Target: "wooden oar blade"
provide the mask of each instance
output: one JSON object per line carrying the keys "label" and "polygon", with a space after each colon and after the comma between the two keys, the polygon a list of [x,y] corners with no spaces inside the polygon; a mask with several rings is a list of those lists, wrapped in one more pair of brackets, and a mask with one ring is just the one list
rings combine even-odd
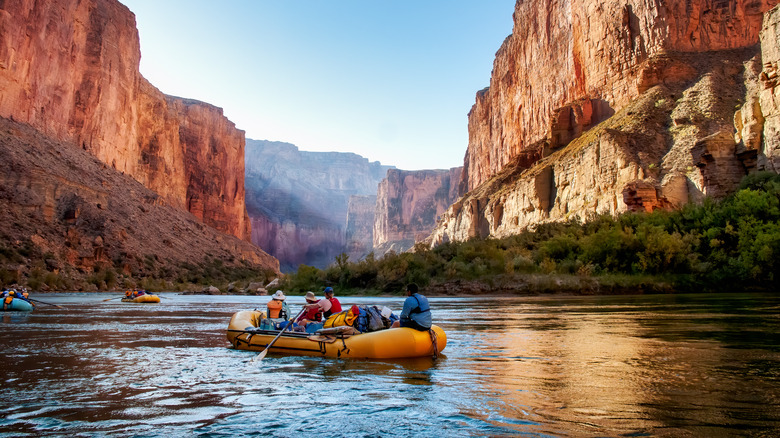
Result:
{"label": "wooden oar blade", "polygon": [[251,362],[257,362],[262,361],[262,359],[266,356],[268,351],[268,347],[256,356],[252,358]]}

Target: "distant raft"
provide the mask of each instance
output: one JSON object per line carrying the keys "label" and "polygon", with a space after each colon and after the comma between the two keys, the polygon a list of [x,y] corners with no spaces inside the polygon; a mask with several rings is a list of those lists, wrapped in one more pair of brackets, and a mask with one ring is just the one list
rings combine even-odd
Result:
{"label": "distant raft", "polygon": [[34,309],[33,304],[25,300],[18,298],[11,298],[10,304],[4,300],[3,305],[3,311],[31,311]]}
{"label": "distant raft", "polygon": [[149,294],[145,294],[133,298],[131,297],[121,299],[122,302],[145,303],[159,303],[160,299],[157,295]]}
{"label": "distant raft", "polygon": [[[420,331],[409,328],[394,328],[365,333],[352,334],[339,332],[349,327],[336,327],[311,334],[285,331],[271,347],[268,353],[310,356],[321,356],[341,358],[392,359],[426,357],[434,357],[443,351],[447,342],[446,333],[435,324],[430,331]],[[227,338],[234,348],[241,350],[263,351],[274,338],[279,334],[279,330],[262,330],[258,328],[262,311],[239,311],[233,315],[228,326]]]}

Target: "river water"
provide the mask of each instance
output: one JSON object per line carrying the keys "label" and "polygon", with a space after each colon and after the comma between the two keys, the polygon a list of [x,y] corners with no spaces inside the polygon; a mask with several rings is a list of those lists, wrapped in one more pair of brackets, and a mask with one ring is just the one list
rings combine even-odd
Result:
{"label": "river water", "polygon": [[[0,436],[167,436],[239,437],[244,436],[517,436],[658,436],[683,437],[780,436],[780,297],[765,295],[675,295],[601,297],[463,298],[431,298],[434,321],[448,333],[448,346],[438,360],[375,361],[269,355],[259,363],[248,362],[256,353],[231,349],[224,335],[233,312],[262,307],[269,297],[219,296],[187,296],[163,293],[161,304],[135,304],[104,300],[117,294],[34,294],[37,299],[60,305],[63,309],[39,304],[34,313],[2,312],[0,347],[2,376]],[[383,304],[399,312],[403,298],[342,298],[342,304]],[[294,313],[303,298],[290,297]]]}

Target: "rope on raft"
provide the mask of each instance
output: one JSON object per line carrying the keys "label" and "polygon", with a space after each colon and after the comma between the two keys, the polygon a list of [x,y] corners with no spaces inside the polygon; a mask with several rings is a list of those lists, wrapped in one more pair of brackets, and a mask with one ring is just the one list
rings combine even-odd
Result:
{"label": "rope on raft", "polygon": [[433,349],[433,360],[436,360],[438,356],[438,347],[437,336],[434,330],[432,328],[428,330],[431,338]]}

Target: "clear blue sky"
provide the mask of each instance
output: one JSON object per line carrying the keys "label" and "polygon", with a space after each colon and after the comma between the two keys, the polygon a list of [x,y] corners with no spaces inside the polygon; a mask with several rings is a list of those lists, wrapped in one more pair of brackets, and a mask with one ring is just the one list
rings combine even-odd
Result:
{"label": "clear blue sky", "polygon": [[495,53],[511,30],[515,0],[231,0],[119,0],[136,14],[141,46],[141,73],[165,94],[201,100],[223,108],[225,115],[252,139],[282,141],[295,144],[300,150],[351,152],[407,170],[448,168],[462,165],[468,141],[467,114],[475,100],[476,91],[488,86]]}

